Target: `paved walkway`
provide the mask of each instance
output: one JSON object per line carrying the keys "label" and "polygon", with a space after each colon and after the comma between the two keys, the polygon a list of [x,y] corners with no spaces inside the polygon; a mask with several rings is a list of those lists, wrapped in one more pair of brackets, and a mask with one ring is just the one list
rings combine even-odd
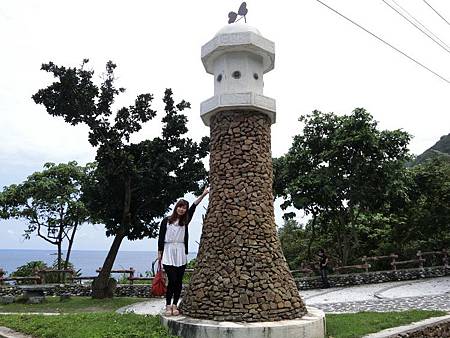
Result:
{"label": "paved walkway", "polygon": [[[300,292],[303,299],[308,306],[312,306],[323,310],[327,313],[338,313],[368,311],[401,311],[411,309],[445,310],[450,311],[450,276],[436,278],[419,280],[404,282],[394,282],[356,286],[344,288],[337,288],[310,290]],[[119,309],[118,312],[133,312],[139,314],[156,314],[160,312],[165,303],[164,299],[151,299],[150,301],[139,303]]]}
{"label": "paved walkway", "polygon": [[373,311],[401,311],[411,309],[444,310],[450,311],[450,276],[437,278],[419,280],[404,282],[394,282],[356,286],[345,288],[335,288],[316,290],[302,291],[301,296],[307,304],[321,309],[328,313],[333,312],[337,313],[348,312]]}

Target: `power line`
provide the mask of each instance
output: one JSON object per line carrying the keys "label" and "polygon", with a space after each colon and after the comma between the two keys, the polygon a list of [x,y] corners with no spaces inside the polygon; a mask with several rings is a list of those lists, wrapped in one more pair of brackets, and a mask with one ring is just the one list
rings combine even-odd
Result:
{"label": "power line", "polygon": [[331,7],[320,0],[315,0],[320,3],[337,14],[358,27],[371,35],[377,39],[390,47],[399,53],[403,55],[418,65],[422,67],[432,73],[436,76],[448,83],[450,83],[450,81],[445,78],[429,68],[423,64],[416,60],[397,48],[376,35],[357,23],[339,12]]}
{"label": "power line", "polygon": [[[417,22],[415,23],[398,10],[395,8],[385,0],[382,0],[384,3],[400,15],[406,20],[423,33],[437,44],[447,52],[450,53],[450,48],[445,42],[440,39],[432,32],[413,16],[405,9],[394,0],[391,1],[412,18],[412,19]],[[422,28],[417,25],[416,23],[423,27]]]}
{"label": "power line", "polygon": [[446,23],[450,25],[450,23],[436,10],[425,0],[423,0],[437,15],[443,19]]}

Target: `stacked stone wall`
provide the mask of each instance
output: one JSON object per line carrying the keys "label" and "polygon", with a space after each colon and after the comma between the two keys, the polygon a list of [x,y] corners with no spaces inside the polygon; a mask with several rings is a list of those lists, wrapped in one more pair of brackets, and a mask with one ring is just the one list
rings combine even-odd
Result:
{"label": "stacked stone wall", "polygon": [[[343,287],[357,285],[370,284],[397,281],[402,281],[441,277],[450,275],[450,270],[443,267],[431,267],[423,269],[409,269],[393,271],[380,271],[376,272],[335,275],[329,276],[330,284],[334,287]],[[56,284],[46,290],[46,294],[50,296],[56,295],[69,294],[73,296],[91,296],[91,286],[88,284]],[[151,285],[147,284],[137,284],[131,285],[119,284],[116,289],[115,295],[119,297],[140,297],[145,298],[150,297]],[[299,290],[317,289],[322,287],[320,277],[305,277],[295,279]],[[19,286],[5,284],[0,286],[0,296],[5,296],[12,295],[17,296],[22,295],[23,291]]]}
{"label": "stacked stone wall", "polygon": [[446,319],[436,321],[436,322],[418,326],[412,329],[408,329],[401,332],[397,332],[394,334],[378,334],[379,337],[386,338],[443,338],[450,337],[450,318],[444,318]]}
{"label": "stacked stone wall", "polygon": [[[45,293],[48,296],[59,296],[68,294],[72,296],[84,296],[89,297],[92,293],[91,285],[75,284],[57,284],[50,286],[46,284]],[[115,291],[115,296],[120,297],[132,297],[147,298],[151,297],[151,286],[147,284],[143,285],[136,284],[134,285],[118,285]],[[0,296],[19,296],[23,294],[23,290],[19,286],[11,285],[0,286]]]}
{"label": "stacked stone wall", "polygon": [[272,184],[272,163],[270,147],[270,118],[259,112],[220,112],[211,119],[210,165],[210,192],[209,207],[204,221],[200,248],[197,258],[197,264],[181,306],[184,314],[190,317],[203,319],[252,322],[259,321],[273,321],[300,318],[307,312],[301,299],[282,252],[275,225],[273,207]]}
{"label": "stacked stone wall", "polygon": [[[379,271],[348,274],[332,275],[328,275],[328,280],[331,287],[343,287],[357,285],[370,284],[388,282],[414,280],[428,278],[442,277],[450,274],[450,269],[443,267],[428,267],[423,269],[418,268],[412,269],[406,269],[394,271]],[[322,283],[319,277],[305,277],[296,279],[297,286],[299,290],[317,289],[322,287]]]}
{"label": "stacked stone wall", "polygon": [[435,325],[429,326],[413,331],[403,333],[390,337],[393,338],[422,338],[426,337],[435,338],[439,338],[450,337],[450,321],[443,322]]}

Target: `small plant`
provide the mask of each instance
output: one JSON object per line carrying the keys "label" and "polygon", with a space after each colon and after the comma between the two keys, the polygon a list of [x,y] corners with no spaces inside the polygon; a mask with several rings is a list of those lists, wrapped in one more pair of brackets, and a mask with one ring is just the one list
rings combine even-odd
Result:
{"label": "small plant", "polygon": [[187,265],[187,269],[194,269],[196,266],[196,258],[194,258],[188,262]]}
{"label": "small plant", "polygon": [[[67,280],[68,274],[66,273],[55,272],[57,271],[53,272],[50,272],[45,274],[45,283],[57,283],[66,282]],[[75,267],[72,263],[68,262],[67,265],[67,269],[69,270],[73,270],[74,272],[73,277],[81,276],[80,275],[80,270],[75,271]],[[50,268],[54,270],[58,270],[58,262],[56,258],[55,260]],[[64,266],[66,262],[62,260],[60,265]]]}
{"label": "small plant", "polygon": [[117,280],[117,283],[120,284],[128,284],[131,282],[128,280],[129,274],[123,273],[122,273]]}
{"label": "small plant", "polygon": [[[12,277],[29,277],[37,275],[37,271],[39,270],[48,269],[48,267],[45,262],[41,261],[31,261],[27,263],[17,268],[18,269],[11,274]],[[17,284],[25,284],[28,282],[24,281],[16,281]]]}
{"label": "small plant", "polygon": [[[43,261],[31,261],[17,268],[17,270],[10,275],[13,277],[29,277],[37,275],[41,270],[57,270],[58,263],[56,259],[50,267]],[[56,272],[49,272],[40,275],[44,278],[43,282],[48,283],[59,283],[67,281],[67,274],[54,271]],[[70,270],[75,270],[73,264],[69,262],[67,266]],[[80,270],[76,270],[73,277],[80,276]],[[18,284],[26,283],[26,281],[17,281]],[[63,260],[61,264],[66,264]]]}
{"label": "small plant", "polygon": [[[189,273],[185,273],[183,277],[183,284],[187,284],[191,281],[190,280],[192,273],[188,272]],[[196,265],[196,260],[195,258],[191,260],[187,263],[187,269],[195,269]]]}

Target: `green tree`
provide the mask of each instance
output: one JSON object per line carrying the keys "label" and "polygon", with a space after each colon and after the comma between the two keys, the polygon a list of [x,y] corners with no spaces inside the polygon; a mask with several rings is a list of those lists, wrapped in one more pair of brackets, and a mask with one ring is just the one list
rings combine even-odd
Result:
{"label": "green tree", "polygon": [[[57,269],[67,269],[72,247],[77,229],[81,224],[89,220],[89,214],[84,204],[81,200],[82,194],[82,186],[87,179],[85,167],[79,166],[73,161],[66,164],[45,163],[43,172],[36,172],[31,175],[21,184],[14,184],[4,188],[0,195],[0,217],[6,219],[10,218],[21,219],[28,221],[28,227],[25,231],[24,235],[26,239],[30,238],[31,234],[35,233],[41,238],[57,247]],[[66,256],[63,261],[62,254],[63,245],[66,239],[68,243]]]}
{"label": "green tree", "polygon": [[150,93],[138,95],[133,106],[120,108],[113,115],[112,105],[117,95],[125,90],[121,88],[117,89],[114,84],[114,70],[117,66],[109,60],[100,88],[92,82],[93,71],[84,69],[89,60],[84,60],[81,68],[68,68],[57,66],[51,62],[42,66],[43,70],[53,74],[57,81],[46,88],[38,91],[33,97],[36,103],[44,105],[50,115],[63,117],[65,121],[73,125],[84,123],[90,128],[89,141],[97,150],[96,160],[98,165],[93,171],[92,179],[85,196],[86,203],[95,220],[106,225],[106,236],[115,236],[100,273],[93,283],[93,298],[113,297],[114,280],[108,278],[121,243],[124,238],[132,240],[156,236],[159,219],[168,211],[168,207],[179,197],[190,191],[198,189],[198,184],[207,174],[201,159],[207,155],[209,139],[205,137],[199,145],[183,135],[187,132],[187,117],[180,112],[191,106],[184,100],[175,105],[171,89],[166,89],[163,100],[165,107],[165,114],[162,119],[162,135],[137,143],[130,142],[130,136],[142,129],[142,124],[154,118],[157,112],[150,108],[153,97]]}
{"label": "green tree", "polygon": [[411,179],[408,191],[408,203],[404,206],[402,215],[405,221],[399,224],[394,230],[393,238],[404,250],[408,249],[411,251],[420,250],[439,250],[443,248],[449,248],[450,243],[450,163],[444,157],[435,157],[427,160],[409,170]]}
{"label": "green tree", "polygon": [[339,257],[345,265],[355,250],[361,246],[358,226],[361,214],[379,211],[395,201],[404,194],[404,178],[406,174],[404,164],[409,158],[407,146],[411,137],[407,133],[400,130],[388,131],[379,131],[373,117],[363,109],[357,108],[350,115],[338,116],[333,113],[324,113],[316,111],[299,119],[305,124],[302,134],[295,136],[293,143],[287,154],[276,161],[274,186],[275,194],[284,198],[283,209],[292,206],[312,215],[312,235],[319,215],[321,230],[331,234]]}
{"label": "green tree", "polygon": [[301,265],[306,259],[306,248],[307,244],[306,237],[306,232],[302,225],[293,219],[288,219],[284,222],[283,226],[278,229],[278,233],[282,247],[283,253],[290,268],[292,270],[298,269]]}

